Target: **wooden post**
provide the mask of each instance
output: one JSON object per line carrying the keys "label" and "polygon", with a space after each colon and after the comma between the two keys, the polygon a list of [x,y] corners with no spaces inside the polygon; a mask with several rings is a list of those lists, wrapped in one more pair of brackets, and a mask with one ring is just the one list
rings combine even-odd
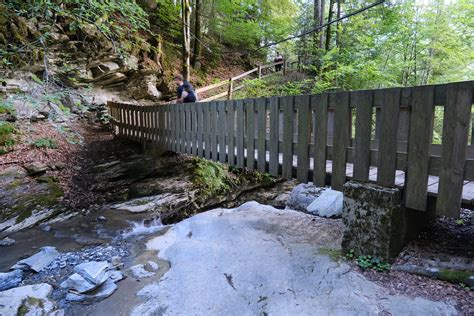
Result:
{"label": "wooden post", "polygon": [[227,99],[230,100],[232,98],[233,88],[233,78],[230,78],[229,81],[229,86],[227,95]]}
{"label": "wooden post", "polygon": [[262,75],[261,69],[262,71],[261,65],[258,65],[258,78],[260,79]]}

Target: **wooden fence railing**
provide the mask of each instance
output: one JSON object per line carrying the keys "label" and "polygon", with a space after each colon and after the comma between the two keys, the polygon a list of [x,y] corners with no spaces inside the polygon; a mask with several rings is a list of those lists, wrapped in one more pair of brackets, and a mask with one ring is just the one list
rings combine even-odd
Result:
{"label": "wooden fence railing", "polygon": [[233,92],[243,89],[244,85],[235,86],[236,81],[245,78],[256,72],[257,78],[263,78],[273,73],[269,70],[274,67],[278,65],[282,65],[282,71],[283,75],[286,75],[287,67],[291,67],[295,63],[291,62],[282,61],[265,65],[261,65],[248,71],[220,82],[204,87],[196,89],[196,92],[199,94],[203,93],[219,88],[226,86],[226,90],[225,91],[206,98],[201,100],[200,102],[205,102],[214,100],[226,97],[227,101],[228,100],[232,99]]}
{"label": "wooden fence railing", "polygon": [[[438,215],[459,216],[461,202],[472,208],[471,196],[463,196],[463,187],[474,180],[474,150],[468,143],[474,81],[407,88],[397,88],[266,98],[150,106],[139,106],[109,102],[114,130],[117,135],[141,142],[154,142],[172,151],[191,154],[248,169],[279,175],[289,179],[295,176],[300,182],[312,181],[319,186],[330,184],[335,190],[340,190],[349,177],[361,181],[372,181],[387,187],[399,186],[404,187],[405,202],[407,207],[419,210],[426,210],[428,194],[437,196],[436,210]],[[442,144],[432,146],[432,132],[436,107],[444,107]]]}

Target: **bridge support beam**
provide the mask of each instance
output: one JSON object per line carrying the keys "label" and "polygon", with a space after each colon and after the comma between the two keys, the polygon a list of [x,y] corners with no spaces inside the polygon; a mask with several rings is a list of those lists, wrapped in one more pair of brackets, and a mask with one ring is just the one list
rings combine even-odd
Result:
{"label": "bridge support beam", "polygon": [[[389,260],[396,257],[408,241],[415,236],[427,222],[427,213],[404,208],[403,203],[403,191],[398,188],[390,188],[368,183],[349,181],[343,187],[344,194],[343,223],[346,224],[342,244],[342,249],[346,253],[352,250],[355,256],[370,255],[385,260]],[[423,217],[424,221],[417,220]]]}

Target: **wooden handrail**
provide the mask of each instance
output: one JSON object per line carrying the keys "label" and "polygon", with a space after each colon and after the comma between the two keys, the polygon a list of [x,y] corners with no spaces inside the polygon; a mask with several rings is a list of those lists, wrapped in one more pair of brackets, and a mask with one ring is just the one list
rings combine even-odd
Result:
{"label": "wooden handrail", "polygon": [[[238,90],[233,87],[233,83],[236,81],[256,72],[258,72],[258,78],[262,78],[262,70],[279,65],[286,65],[286,61],[281,61],[265,65],[260,65],[257,67],[236,76],[211,85],[196,89],[196,93],[201,93],[218,88],[223,86],[228,85],[227,91],[199,101],[201,102],[214,100],[221,97],[227,96],[227,100],[232,98],[232,92]],[[283,72],[286,75],[286,66]],[[238,88],[242,88],[244,86],[239,86]]]}

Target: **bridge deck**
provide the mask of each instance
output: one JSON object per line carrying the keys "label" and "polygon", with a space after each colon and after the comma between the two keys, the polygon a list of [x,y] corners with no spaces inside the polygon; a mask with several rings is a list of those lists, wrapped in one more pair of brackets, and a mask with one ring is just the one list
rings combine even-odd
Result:
{"label": "bridge deck", "polygon": [[[464,181],[462,196],[462,204],[464,208],[474,209],[474,181]],[[439,177],[430,175],[428,179],[428,194],[437,197],[438,191]],[[395,185],[403,189],[405,182],[405,172],[401,170],[396,170]],[[375,183],[377,179],[377,167],[370,166],[369,175],[369,180]],[[353,163],[346,163],[346,176],[351,180],[353,173]],[[328,174],[332,174],[332,161],[328,160],[326,163],[326,171]],[[293,154],[293,167],[297,168],[297,156]],[[313,167],[314,163],[312,158],[310,158],[309,166],[310,170],[314,170]],[[281,153],[279,156],[279,164],[282,165],[283,160],[283,156]],[[269,153],[267,150],[266,155],[266,161],[269,162]],[[244,155],[247,159],[247,151],[248,150],[244,149]],[[255,157],[257,157],[258,151],[256,148],[255,153]]]}

